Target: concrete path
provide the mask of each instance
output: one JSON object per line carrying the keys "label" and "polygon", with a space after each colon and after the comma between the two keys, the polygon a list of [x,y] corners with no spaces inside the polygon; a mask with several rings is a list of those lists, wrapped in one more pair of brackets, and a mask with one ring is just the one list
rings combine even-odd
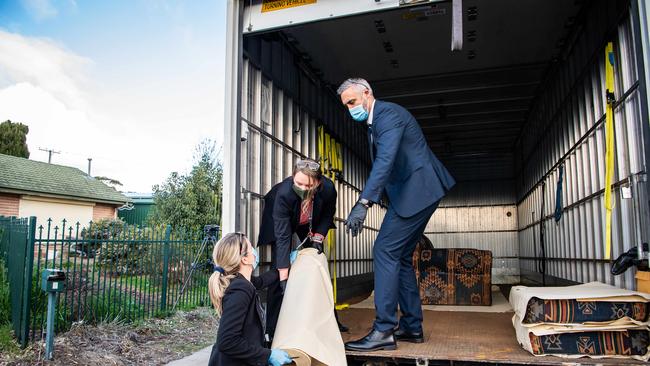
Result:
{"label": "concrete path", "polygon": [[212,345],[198,351],[191,355],[179,360],[177,360],[167,364],[167,366],[186,366],[203,365],[207,365],[211,354]]}

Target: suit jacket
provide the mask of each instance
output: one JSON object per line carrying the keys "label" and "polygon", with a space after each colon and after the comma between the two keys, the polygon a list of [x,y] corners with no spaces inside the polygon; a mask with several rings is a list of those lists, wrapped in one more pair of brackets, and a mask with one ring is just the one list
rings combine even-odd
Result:
{"label": "suit jacket", "polygon": [[[261,226],[258,241],[258,245],[274,244],[276,249],[277,268],[288,268],[290,264],[289,255],[291,248],[292,235],[296,232],[300,218],[300,208],[302,200],[293,190],[293,177],[289,177],[274,186],[264,197],[264,207]],[[326,177],[322,177],[321,184],[316,193],[314,198],[312,218],[312,232],[326,236],[329,229],[335,228],[334,221],[336,206],[337,194],[332,181]]]}
{"label": "suit jacket", "polygon": [[216,343],[213,345],[209,362],[209,366],[245,365],[267,365],[271,353],[270,349],[264,347],[265,319],[257,291],[269,286],[271,283],[279,281],[279,275],[277,270],[271,270],[258,277],[253,276],[250,281],[238,273],[226,289],[222,302],[222,313],[219,323]]}
{"label": "suit jacket", "polygon": [[389,202],[399,216],[410,217],[443,198],[446,194],[455,184],[455,180],[430,149],[418,123],[412,115],[405,108],[393,103],[376,100],[374,105],[372,124],[370,128],[373,144],[370,148],[376,150],[376,154],[370,153],[374,158],[372,169],[363,191],[361,197],[373,202],[379,202],[384,189],[388,197]]}

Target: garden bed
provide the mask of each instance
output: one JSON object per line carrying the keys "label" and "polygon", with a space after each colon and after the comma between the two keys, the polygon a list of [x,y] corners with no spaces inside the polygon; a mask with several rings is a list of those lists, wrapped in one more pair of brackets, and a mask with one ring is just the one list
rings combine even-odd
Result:
{"label": "garden bed", "polygon": [[213,343],[215,339],[218,323],[212,309],[204,307],[187,312],[181,311],[166,319],[151,318],[139,323],[127,324],[116,322],[107,322],[92,326],[81,323],[75,323],[68,332],[59,335],[55,338],[54,361],[44,362],[44,347],[41,342],[31,345],[23,351],[0,354],[0,365],[95,365],[99,364],[112,365],[162,365],[190,354]]}

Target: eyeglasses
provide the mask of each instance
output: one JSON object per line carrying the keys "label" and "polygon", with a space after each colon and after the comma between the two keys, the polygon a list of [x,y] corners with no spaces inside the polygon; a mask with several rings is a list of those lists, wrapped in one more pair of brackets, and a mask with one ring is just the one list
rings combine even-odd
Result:
{"label": "eyeglasses", "polygon": [[296,162],[295,166],[299,169],[305,169],[305,168],[310,170],[316,172],[320,170],[320,164],[316,162],[311,160],[301,159]]}

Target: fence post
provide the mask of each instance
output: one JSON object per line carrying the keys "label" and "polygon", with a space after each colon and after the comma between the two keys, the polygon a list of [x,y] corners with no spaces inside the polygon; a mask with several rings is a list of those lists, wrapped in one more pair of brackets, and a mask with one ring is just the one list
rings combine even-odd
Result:
{"label": "fence post", "polygon": [[171,249],[170,239],[171,233],[171,225],[168,225],[166,229],[163,251],[163,263],[162,282],[161,307],[161,311],[165,311],[167,304],[168,279],[170,255]]}
{"label": "fence post", "polygon": [[23,296],[20,332],[19,336],[21,347],[25,348],[29,340],[31,299],[33,269],[36,228],[36,222],[37,218],[32,215],[29,219],[28,235],[25,245],[27,246],[25,259],[24,274]]}

